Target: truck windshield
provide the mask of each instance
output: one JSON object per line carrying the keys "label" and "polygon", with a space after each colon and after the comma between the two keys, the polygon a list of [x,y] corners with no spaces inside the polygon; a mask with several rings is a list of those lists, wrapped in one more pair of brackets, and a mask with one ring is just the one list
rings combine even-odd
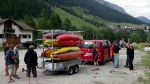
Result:
{"label": "truck windshield", "polygon": [[[87,48],[92,49],[93,47],[93,42],[83,42],[82,44],[82,48]],[[96,41],[96,45],[97,47],[97,43]]]}

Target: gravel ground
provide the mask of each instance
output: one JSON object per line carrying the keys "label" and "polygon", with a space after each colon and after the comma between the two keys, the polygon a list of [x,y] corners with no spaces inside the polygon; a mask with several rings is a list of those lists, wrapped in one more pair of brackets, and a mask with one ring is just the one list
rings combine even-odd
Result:
{"label": "gravel ground", "polygon": [[[138,83],[137,80],[138,76],[143,75],[144,73],[144,69],[143,71],[142,67],[134,65],[134,69],[133,71],[129,71],[128,68],[124,68],[125,63],[126,59],[126,49],[124,48],[123,47],[120,51],[119,63],[120,67],[118,68],[113,68],[113,64],[112,61],[108,61],[105,65],[100,65],[100,70],[92,71],[90,70],[93,69],[93,64],[88,64],[81,66],[79,72],[76,74],[71,75],[67,75],[67,74],[62,72],[56,73],[50,73],[50,75],[46,76],[43,73],[42,75],[43,70],[41,69],[37,69],[38,77],[38,83],[41,84],[140,84],[142,83]],[[26,72],[22,72],[22,68],[26,66],[25,65],[23,61],[24,55],[26,51],[27,50],[20,50],[20,66],[18,71],[18,75],[19,75],[21,79],[15,79],[15,84],[27,84],[26,76]],[[5,65],[3,52],[0,52],[0,57],[2,66],[0,69],[0,84],[7,84],[8,78],[9,77],[4,76],[4,65]],[[140,62],[141,56],[142,56],[146,53],[142,52],[140,52],[136,50],[135,51],[135,55],[134,64],[136,64],[139,60]],[[42,49],[35,49],[35,52],[36,50],[39,56],[42,51]],[[31,84],[34,84],[34,81],[32,75],[31,76]],[[39,67],[42,60],[43,59],[39,58]]]}

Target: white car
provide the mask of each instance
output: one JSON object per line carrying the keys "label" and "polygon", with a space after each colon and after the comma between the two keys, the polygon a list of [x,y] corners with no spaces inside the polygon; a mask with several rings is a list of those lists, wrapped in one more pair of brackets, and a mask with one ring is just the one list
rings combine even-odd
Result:
{"label": "white car", "polygon": [[145,46],[144,51],[150,51],[150,47],[146,47]]}

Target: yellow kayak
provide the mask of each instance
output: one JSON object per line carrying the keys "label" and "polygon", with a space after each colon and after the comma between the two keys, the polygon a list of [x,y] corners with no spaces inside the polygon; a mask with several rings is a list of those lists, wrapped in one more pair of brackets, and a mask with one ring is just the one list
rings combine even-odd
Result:
{"label": "yellow kayak", "polygon": [[55,53],[54,51],[54,56],[56,54],[60,54],[65,53],[71,51],[79,51],[81,49],[77,47],[64,47],[62,48],[61,49],[56,51]]}
{"label": "yellow kayak", "polygon": [[[46,50],[46,57],[50,57],[51,53],[52,55],[52,50],[48,50],[47,52]],[[53,53],[57,51],[55,50],[53,50]]]}
{"label": "yellow kayak", "polygon": [[[53,50],[54,55],[59,54],[61,54],[66,53],[70,51],[70,52],[75,51],[73,52],[80,51],[80,48],[76,47],[64,47],[58,50]],[[46,56],[48,57],[52,57],[52,50],[48,50],[47,52],[46,50]]]}
{"label": "yellow kayak", "polygon": [[43,42],[46,44],[52,45],[52,41],[53,41],[53,45],[60,45],[57,40],[50,40],[48,39]]}

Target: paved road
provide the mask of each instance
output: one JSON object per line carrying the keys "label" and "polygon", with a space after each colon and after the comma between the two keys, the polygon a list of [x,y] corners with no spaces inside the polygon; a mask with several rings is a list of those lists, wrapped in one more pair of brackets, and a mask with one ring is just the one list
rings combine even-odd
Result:
{"label": "paved road", "polygon": [[[91,71],[91,70],[93,67],[93,65],[91,64],[87,64],[83,66],[80,66],[80,70],[77,74],[69,75],[65,74],[67,73],[52,73],[48,76],[46,76],[42,74],[43,70],[39,69],[37,69],[38,75],[38,80],[39,84],[133,84],[133,83],[137,84],[136,80],[138,76],[143,74],[143,72],[141,71],[139,66],[135,66],[135,70],[134,71],[130,71],[126,68],[123,67],[125,63],[126,57],[126,53],[125,55],[126,50],[125,49],[121,49],[120,54],[120,62],[119,60],[120,67],[116,69],[117,68],[113,68],[113,64],[112,61],[107,62],[105,65],[100,65],[100,70],[95,71]],[[24,72],[22,72],[22,68],[26,66],[25,65],[23,61],[24,55],[26,51],[27,50],[20,50],[20,67],[18,71],[18,75],[19,75],[21,79],[15,79],[15,84],[27,84],[26,77],[26,73]],[[3,52],[0,52],[1,65],[2,65],[0,69],[0,84],[7,84],[8,79],[9,78],[4,76],[4,63],[5,63],[3,59],[4,59]],[[140,61],[140,58],[144,53],[137,51],[135,51],[135,55],[134,64],[139,61]],[[42,51],[42,49],[35,49],[37,52],[39,56]],[[34,84],[34,81],[31,74],[31,83]],[[39,60],[39,64],[40,66],[42,60],[40,57]]]}

